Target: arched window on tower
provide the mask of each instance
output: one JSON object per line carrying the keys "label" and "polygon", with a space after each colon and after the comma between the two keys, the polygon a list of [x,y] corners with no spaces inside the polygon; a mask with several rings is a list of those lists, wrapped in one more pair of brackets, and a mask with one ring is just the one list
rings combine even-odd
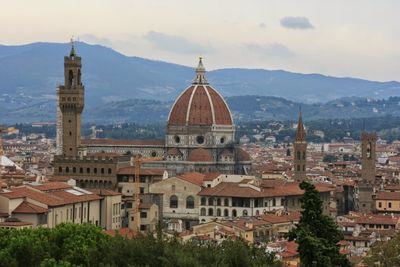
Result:
{"label": "arched window on tower", "polygon": [[73,71],[71,70],[69,70],[68,79],[68,83],[69,87],[72,87],[74,82]]}
{"label": "arched window on tower", "polygon": [[299,151],[297,151],[297,159],[300,160],[301,158],[301,152]]}

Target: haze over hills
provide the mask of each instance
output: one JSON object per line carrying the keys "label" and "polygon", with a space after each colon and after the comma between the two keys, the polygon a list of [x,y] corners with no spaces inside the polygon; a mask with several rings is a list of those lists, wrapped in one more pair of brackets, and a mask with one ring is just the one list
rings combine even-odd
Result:
{"label": "haze over hills", "polygon": [[[310,108],[310,117],[348,116],[365,116],[370,113],[373,117],[388,111],[380,106],[379,101],[355,100],[344,99],[336,100],[345,97],[362,97],[384,99],[393,96],[400,96],[400,82],[379,82],[350,78],[338,78],[314,74],[302,74],[276,70],[246,69],[222,69],[207,72],[207,79],[227,100],[237,119],[296,118],[299,102],[308,103],[303,105],[304,113]],[[88,121],[132,121],[145,122],[166,120],[172,102],[191,82],[194,76],[194,68],[164,62],[134,57],[128,57],[104,46],[77,43],[77,52],[83,59],[83,81],[86,89],[84,118]],[[0,123],[45,120],[55,120],[55,94],[57,85],[63,83],[63,57],[69,53],[70,45],[55,43],[35,43],[21,46],[0,46]],[[378,105],[377,112],[373,111],[371,105]],[[395,108],[388,113],[398,113]],[[193,67],[198,63],[194,57]],[[244,100],[249,105],[242,105]]]}

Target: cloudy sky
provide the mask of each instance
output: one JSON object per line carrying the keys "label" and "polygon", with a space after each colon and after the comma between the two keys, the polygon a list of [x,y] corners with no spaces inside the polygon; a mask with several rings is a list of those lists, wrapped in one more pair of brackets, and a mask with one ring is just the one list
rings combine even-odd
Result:
{"label": "cloudy sky", "polygon": [[191,66],[195,65],[199,54],[205,58],[205,64],[208,69],[232,67],[281,69],[305,73],[319,73],[336,76],[349,76],[377,80],[400,80],[400,0],[292,0],[204,0],[200,1],[180,0],[145,0],[141,1],[129,0],[41,0],[11,1],[1,0],[0,19],[0,44],[22,44],[39,41],[66,42],[73,35],[82,41],[105,45],[125,54],[167,61]]}

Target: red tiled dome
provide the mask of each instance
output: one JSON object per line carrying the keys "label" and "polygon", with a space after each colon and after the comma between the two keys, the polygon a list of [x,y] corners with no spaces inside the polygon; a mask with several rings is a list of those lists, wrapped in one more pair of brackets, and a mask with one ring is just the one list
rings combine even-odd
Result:
{"label": "red tiled dome", "polygon": [[211,154],[208,150],[201,148],[197,148],[190,152],[189,156],[187,160],[193,162],[212,162],[213,160],[213,158]]}
{"label": "red tiled dome", "polygon": [[251,161],[251,157],[250,156],[246,151],[239,147],[236,148],[236,153],[238,161]]}
{"label": "red tiled dome", "polygon": [[200,59],[199,65],[196,70],[196,74],[197,76],[190,87],[185,90],[177,99],[171,109],[168,121],[168,125],[179,126],[184,126],[203,125],[210,126],[214,124],[221,125],[232,125],[233,123],[230,111],[222,96],[214,89],[210,86],[204,76],[205,70]]}

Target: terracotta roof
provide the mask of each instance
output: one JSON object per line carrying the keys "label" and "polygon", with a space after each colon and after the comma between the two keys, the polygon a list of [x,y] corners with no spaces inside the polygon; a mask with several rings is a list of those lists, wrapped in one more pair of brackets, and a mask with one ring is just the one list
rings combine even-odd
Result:
{"label": "terracotta roof", "polygon": [[140,203],[139,208],[140,209],[149,209],[154,205],[156,204],[153,203]]}
{"label": "terracotta roof", "polygon": [[48,210],[45,208],[23,201],[19,206],[12,211],[13,214],[17,213],[24,214],[39,214],[46,213]]}
{"label": "terracotta roof", "polygon": [[82,144],[84,145],[88,145],[109,146],[124,146],[128,145],[137,146],[163,146],[165,145],[165,141],[164,139],[156,140],[126,140],[106,139],[82,139]]}
{"label": "terracotta roof", "polygon": [[[165,169],[163,168],[141,168],[140,171],[140,175],[144,175],[159,176],[163,176]],[[121,168],[118,170],[118,174],[125,175],[134,175],[134,167],[123,167],[125,168]]]}
{"label": "terracotta roof", "polygon": [[285,223],[288,222],[299,221],[301,216],[300,212],[292,212],[288,214],[279,215],[271,214],[265,214],[261,216],[262,219],[269,222],[273,224]]}
{"label": "terracotta roof", "polygon": [[192,150],[189,155],[187,160],[193,162],[212,162],[213,160],[213,158],[211,154],[208,150],[202,148],[198,148],[193,150]]}
{"label": "terracotta roof", "polygon": [[378,192],[375,199],[378,200],[400,200],[400,192]]}
{"label": "terracotta roof", "polygon": [[191,183],[200,186],[202,186],[204,177],[204,175],[200,173],[196,172],[188,172],[176,177],[177,178]]}
{"label": "terracotta roof", "polygon": [[365,216],[355,217],[355,222],[359,224],[378,224],[395,225],[398,223],[399,219],[398,217],[387,216],[383,215],[369,215]]}
{"label": "terracotta roof", "polygon": [[[215,196],[238,197],[261,197],[284,196],[290,196],[303,195],[304,191],[299,188],[299,184],[295,182],[279,184],[267,188],[263,187],[260,187],[260,191],[254,189],[249,186],[240,186],[241,183],[223,182],[214,187],[208,188],[203,189],[197,194],[207,196]],[[322,184],[317,184],[316,189],[320,192],[329,192],[334,190],[334,187]]]}
{"label": "terracotta roof", "polygon": [[115,191],[114,191],[106,189],[101,189],[89,188],[85,188],[85,190],[89,191],[97,195],[102,196],[114,196],[121,195],[123,194]]}
{"label": "terracotta roof", "polygon": [[120,228],[122,229],[114,230],[107,230],[103,232],[107,234],[108,235],[113,236],[120,235],[125,238],[130,239],[136,236],[137,234],[137,232],[131,229],[127,228]]}
{"label": "terracotta roof", "polygon": [[0,222],[0,227],[7,227],[7,226],[11,227],[26,226],[33,225],[33,223],[29,222],[23,222],[19,221],[21,222]]}
{"label": "terracotta roof", "polygon": [[168,121],[168,125],[180,126],[191,125],[206,125],[210,126],[215,124],[220,125],[232,125],[233,122],[230,111],[222,96],[214,89],[208,85],[192,85],[185,90],[177,99],[171,109]]}
{"label": "terracotta roof", "polygon": [[249,154],[241,148],[238,147],[234,150],[236,150],[236,153],[238,161],[251,161],[251,158]]}
{"label": "terracotta roof", "polygon": [[30,184],[29,186],[39,190],[42,191],[63,190],[62,189],[72,188],[72,186],[64,182],[48,182],[38,185]]}
{"label": "terracotta roof", "polygon": [[208,173],[204,174],[204,179],[202,180],[207,181],[212,181],[217,178],[217,177],[221,175],[221,173],[215,172],[210,172],[212,173]]}

